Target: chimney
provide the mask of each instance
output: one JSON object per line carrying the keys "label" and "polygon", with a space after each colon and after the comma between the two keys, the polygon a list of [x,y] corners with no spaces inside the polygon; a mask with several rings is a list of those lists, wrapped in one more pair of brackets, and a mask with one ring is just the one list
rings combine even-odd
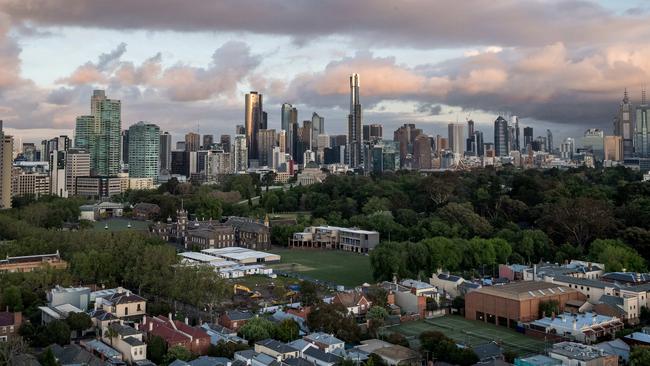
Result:
{"label": "chimney", "polygon": [[145,325],[146,325],[146,315],[143,316],[142,324]]}
{"label": "chimney", "polygon": [[185,317],[184,321],[186,325],[189,325],[189,322],[188,317]]}
{"label": "chimney", "polygon": [[22,323],[22,313],[19,311],[14,313],[14,324],[15,328],[18,328]]}
{"label": "chimney", "polygon": [[537,281],[537,266],[535,263],[533,266],[533,281]]}

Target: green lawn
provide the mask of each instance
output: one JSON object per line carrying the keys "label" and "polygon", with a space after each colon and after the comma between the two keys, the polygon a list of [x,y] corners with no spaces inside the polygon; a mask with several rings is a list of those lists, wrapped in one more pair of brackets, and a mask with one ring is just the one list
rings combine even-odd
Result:
{"label": "green lawn", "polygon": [[525,355],[544,351],[544,341],[532,338],[512,330],[502,327],[477,321],[467,320],[459,316],[453,315],[437,318],[405,323],[397,326],[385,328],[385,332],[397,332],[402,334],[411,340],[417,340],[419,334],[425,331],[440,331],[457,342],[471,346],[478,345],[493,341],[501,342],[505,350],[509,350],[513,351],[519,355]]}
{"label": "green lawn", "polygon": [[270,252],[281,255],[281,263],[270,266],[277,270],[296,273],[307,276],[311,278],[351,287],[363,284],[365,282],[372,282],[372,274],[369,256],[340,251],[324,250],[284,249],[275,249]]}
{"label": "green lawn", "polygon": [[[93,230],[98,231],[122,231],[126,230],[143,231],[148,231],[148,227],[151,222],[146,221],[132,220],[125,218],[110,218],[103,220],[93,222]],[[128,228],[129,223],[132,227]],[[105,228],[107,224],[108,228]]]}

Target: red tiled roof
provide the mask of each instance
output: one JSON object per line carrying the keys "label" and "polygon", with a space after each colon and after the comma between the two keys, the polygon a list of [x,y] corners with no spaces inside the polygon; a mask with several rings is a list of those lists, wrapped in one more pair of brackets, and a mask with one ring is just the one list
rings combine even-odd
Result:
{"label": "red tiled roof", "polygon": [[206,332],[199,328],[189,326],[183,322],[176,320],[174,320],[174,324],[176,325],[177,329],[191,336],[196,339],[197,338],[210,338],[210,337]]}
{"label": "red tiled roof", "polygon": [[362,299],[365,299],[365,297],[362,293],[354,292],[349,293],[337,293],[334,299],[334,303],[340,303],[347,307],[351,307],[359,305]]}

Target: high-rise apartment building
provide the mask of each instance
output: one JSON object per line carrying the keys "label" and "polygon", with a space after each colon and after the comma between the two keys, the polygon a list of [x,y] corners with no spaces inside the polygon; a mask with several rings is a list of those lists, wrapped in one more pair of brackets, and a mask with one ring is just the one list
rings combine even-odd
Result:
{"label": "high-rise apartment building", "polygon": [[420,134],[415,138],[414,145],[414,153],[413,153],[415,168],[418,169],[432,169],[432,149],[431,142],[429,136],[424,134]]}
{"label": "high-rise apartment building", "polygon": [[583,148],[589,151],[593,154],[594,160],[598,161],[602,161],[604,158],[604,132],[600,129],[593,128],[585,131],[583,139]]}
{"label": "high-rise apartment building", "polygon": [[553,143],[553,136],[551,131],[549,130],[551,129],[547,129],[546,149],[547,152],[552,153],[553,153],[554,146]]}
{"label": "high-rise apartment building", "polygon": [[643,88],[641,102],[636,108],[636,113],[634,135],[634,155],[641,158],[650,158],[650,133],[648,121],[649,107],[646,100],[646,90]]}
{"label": "high-rise apartment building", "polygon": [[74,136],[74,147],[78,149],[84,149],[89,150],[93,139],[95,136],[95,127],[94,116],[90,115],[86,115],[82,116],[78,116],[76,119],[75,131]]}
{"label": "high-rise apartment building", "polygon": [[107,99],[104,90],[95,90],[91,99],[91,113],[94,118],[94,136],[91,140],[90,150],[92,162],[92,169],[95,175],[102,176],[114,176],[118,174],[120,170],[121,142],[121,104],[120,100]]}
{"label": "high-rise apartment building", "polygon": [[169,172],[171,169],[171,162],[172,140],[172,136],[168,132],[164,132],[164,133],[160,135],[160,154],[159,158],[160,162],[160,169],[165,170]]}
{"label": "high-rise apartment building", "polygon": [[91,158],[90,153],[86,150],[74,148],[67,151],[65,163],[65,182],[68,195],[77,195],[76,188],[77,177],[88,177],[91,173]]}
{"label": "high-rise apartment building", "polygon": [[574,139],[569,137],[565,139],[563,143],[561,144],[560,151],[561,157],[564,159],[573,159],[573,157],[575,149],[575,141]]}
{"label": "high-rise apartment building", "polygon": [[50,169],[50,194],[55,196],[64,197],[68,197],[68,194],[66,180],[66,151],[59,151],[55,150],[51,152],[49,165]]}
{"label": "high-rise apartment building", "polygon": [[511,117],[511,124],[514,125],[514,142],[513,146],[515,150],[520,151],[521,151],[522,148],[520,142],[520,133],[519,120],[517,116],[516,115]]}
{"label": "high-rise apartment building", "polygon": [[457,123],[449,123],[448,126],[448,138],[450,150],[457,155],[462,155],[464,151],[465,144],[464,129],[464,125]]}
{"label": "high-rise apartment building", "polygon": [[525,127],[523,137],[524,135],[524,146],[522,146],[522,147],[527,149],[529,145],[532,145],[534,139],[533,134],[533,128],[531,127]]}
{"label": "high-rise apartment building", "polygon": [[246,172],[248,168],[248,155],[249,157],[247,146],[247,136],[243,134],[239,135],[235,135],[233,145],[233,168],[236,173]]}
{"label": "high-rise apartment building", "polygon": [[12,179],[13,146],[13,140],[12,136],[5,135],[3,128],[3,123],[0,119],[0,209],[6,209],[11,208],[12,185],[11,187]]}
{"label": "high-rise apartment building", "polygon": [[619,106],[618,112],[614,120],[614,136],[621,136],[623,140],[624,157],[632,157],[634,154],[634,137],[633,112],[633,108],[628,96],[627,90],[625,90],[622,101]]}
{"label": "high-rise apartment building", "polygon": [[359,74],[354,74],[350,75],[350,113],[348,116],[348,138],[347,147],[348,163],[352,168],[356,168],[361,165],[362,123],[362,112],[359,98],[360,80]]}
{"label": "high-rise apartment building", "polygon": [[501,115],[494,121],[494,138],[495,152],[495,156],[500,157],[509,155],[509,139],[508,122]]}
{"label": "high-rise apartment building", "polygon": [[604,136],[604,160],[617,161],[622,161],[624,155],[623,144],[623,140],[622,136]]}
{"label": "high-rise apartment building", "polygon": [[127,164],[129,163],[129,130],[127,129],[122,131],[121,136],[122,136],[121,141],[121,148],[122,146],[121,155],[121,159],[122,163]]}
{"label": "high-rise apartment building", "polygon": [[198,133],[190,132],[185,135],[185,151],[199,151],[201,146],[200,136]]}
{"label": "high-rise apartment building", "polygon": [[259,131],[263,127],[264,123],[263,104],[263,96],[256,91],[252,91],[245,95],[245,125],[249,159],[259,159],[257,136]]}
{"label": "high-rise apartment building", "polygon": [[443,150],[447,150],[449,148],[448,139],[441,136],[442,135],[437,135],[436,138],[436,142],[435,147],[436,149],[436,153],[439,157]]}
{"label": "high-rise apartment building", "polygon": [[150,178],[156,180],[159,174],[160,154],[160,129],[157,125],[141,121],[129,127],[129,178]]}
{"label": "high-rise apartment building", "polygon": [[207,150],[211,148],[214,142],[214,136],[211,134],[205,134],[204,136],[203,134],[202,149]]}
{"label": "high-rise apartment building", "polygon": [[317,141],[318,136],[325,133],[325,126],[324,117],[319,116],[315,111],[312,115],[311,128],[312,128],[311,139],[311,145],[310,149],[315,152],[318,148],[318,139]]}
{"label": "high-rise apartment building", "polygon": [[479,131],[475,131],[474,136],[476,151],[476,156],[480,157],[485,156],[485,147],[484,143],[483,132]]}
{"label": "high-rise apartment building", "polygon": [[383,126],[380,124],[369,124],[367,125],[363,125],[363,140],[364,142],[375,141],[382,139],[383,135]]}
{"label": "high-rise apartment building", "polygon": [[270,166],[272,162],[273,149],[276,145],[276,139],[277,135],[275,129],[263,129],[259,130],[257,139],[258,143],[258,160],[260,166]]}
{"label": "high-rise apartment building", "polygon": [[229,153],[231,152],[231,136],[226,134],[222,134],[220,137],[220,143],[223,151]]}

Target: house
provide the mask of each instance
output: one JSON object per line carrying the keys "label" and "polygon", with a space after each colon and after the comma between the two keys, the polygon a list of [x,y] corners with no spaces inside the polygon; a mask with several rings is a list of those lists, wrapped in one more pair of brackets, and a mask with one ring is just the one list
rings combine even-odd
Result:
{"label": "house", "polygon": [[623,337],[623,341],[632,346],[639,346],[650,347],[650,332],[644,328],[642,332],[635,332]]}
{"label": "house", "polygon": [[500,346],[496,342],[492,341],[484,344],[474,346],[472,349],[478,357],[481,363],[485,363],[498,360],[503,360],[503,352]]}
{"label": "house", "polygon": [[116,316],[109,312],[107,312],[102,309],[94,309],[88,313],[90,317],[94,327],[98,330],[99,334],[97,335],[101,336],[102,331],[107,328],[108,325],[119,320]]}
{"label": "house", "polygon": [[618,356],[614,354],[610,354],[602,350],[595,347],[573,342],[561,342],[559,343],[553,344],[552,348],[548,351],[548,355],[552,358],[561,361],[563,365],[595,365],[614,366],[618,365]]}
{"label": "house", "polygon": [[70,313],[80,313],[84,312],[84,311],[72,305],[68,304],[64,304],[56,306],[42,306],[38,307],[41,312],[41,324],[47,324],[55,320],[65,320]]}
{"label": "house", "polygon": [[524,271],[529,268],[529,266],[517,264],[499,264],[499,278],[503,278],[512,281],[519,281],[524,279]]}
{"label": "house", "polygon": [[45,268],[62,269],[67,269],[68,263],[62,259],[58,250],[53,254],[44,254],[12,257],[8,256],[4,259],[0,259],[0,273],[6,272],[10,273],[17,272],[31,272],[37,269]]}
{"label": "house", "polygon": [[349,313],[357,316],[364,315],[368,311],[371,306],[371,304],[362,292],[353,291],[351,292],[340,292],[335,295],[333,299],[332,303],[337,304],[341,304],[346,307]]}
{"label": "house", "polygon": [[428,286],[426,290],[420,291],[415,287],[409,287],[393,282],[384,281],[378,285],[387,291],[387,302],[391,309],[391,314],[398,315],[404,313],[409,315],[416,314],[423,319],[428,315],[427,306],[428,299],[439,300],[438,291],[431,291],[428,287],[432,287],[431,285],[421,282],[419,284],[407,283],[421,288],[422,290],[424,285]]}
{"label": "house", "polygon": [[132,218],[139,220],[149,220],[159,216],[160,214],[160,208],[158,205],[150,203],[144,203],[142,202],[135,205],[132,210]]}
{"label": "house", "polygon": [[105,366],[105,363],[97,356],[76,344],[70,344],[63,347],[57,344],[54,344],[49,347],[52,351],[58,363],[62,366],[76,366],[80,365],[89,366]]}
{"label": "house", "polygon": [[168,365],[170,366],[230,366],[232,362],[228,359],[223,357],[216,357],[202,356],[190,361],[176,360]]}
{"label": "house", "polygon": [[62,287],[57,285],[47,293],[47,298],[50,306],[52,307],[65,304],[69,304],[84,311],[88,310],[88,308],[90,301],[90,296],[91,290],[87,287]]}
{"label": "house", "polygon": [[546,317],[534,321],[528,324],[528,328],[544,332],[566,337],[579,342],[590,344],[594,342],[599,338],[606,336],[613,336],[618,331],[622,330],[624,326],[623,322],[619,318],[600,315],[593,313],[576,314],[564,313],[558,316]]}
{"label": "house", "polygon": [[21,312],[7,312],[0,312],[0,342],[5,342],[12,338],[18,334],[18,330],[22,324],[23,320]]}
{"label": "house", "polygon": [[271,320],[278,323],[288,319],[292,320],[298,324],[299,328],[299,334],[302,335],[306,334],[309,330],[305,319],[294,314],[280,310],[276,310],[271,316]]}
{"label": "house", "polygon": [[309,342],[304,339],[300,338],[295,340],[288,343],[288,345],[298,350],[299,350],[299,357],[303,357],[304,355],[304,351],[305,351],[310,348],[315,348],[317,347],[313,344]]}
{"label": "house", "polygon": [[[258,352],[251,349],[235,352],[234,357],[234,362],[242,362],[250,366],[281,366],[281,363],[274,357],[270,355],[263,353]],[[286,361],[290,359],[284,360]]]}
{"label": "house", "polygon": [[430,284],[434,286],[438,289],[443,291],[444,293],[448,294],[447,298],[453,298],[460,295],[459,286],[465,281],[462,277],[449,274],[450,273],[437,272],[439,273],[434,273],[430,279]]}
{"label": "house", "polygon": [[282,342],[272,339],[267,339],[256,342],[254,348],[255,352],[262,353],[266,354],[275,358],[280,361],[290,358],[294,358],[299,356],[299,350],[292,347]]}
{"label": "house", "polygon": [[333,352],[336,349],[345,349],[345,342],[341,340],[330,334],[322,332],[314,332],[303,337],[304,340],[313,344],[318,348],[323,351],[329,353]]}
{"label": "house", "polygon": [[201,355],[206,354],[211,343],[211,337],[201,327],[192,327],[187,323],[187,319],[183,322],[177,320],[173,320],[170,313],[168,318],[161,315],[155,317],[145,316],[142,319],[142,323],[138,324],[138,330],[143,331],[148,339],[154,336],[158,336],[164,339],[168,347],[179,346],[183,347],[192,352]]}
{"label": "house", "polygon": [[[107,329],[102,331],[103,336],[102,340],[110,345],[121,353],[124,360],[131,364],[137,361],[146,360],[147,354],[147,346],[143,341],[143,333],[131,327],[116,322],[107,326]],[[107,331],[110,329],[117,336],[112,338],[108,336],[111,332]]]}
{"label": "house", "polygon": [[231,329],[235,331],[239,330],[246,322],[254,316],[254,314],[247,310],[229,310],[222,313],[219,319],[219,324],[227,328]]}
{"label": "house", "polygon": [[229,342],[241,344],[247,344],[246,340],[238,336],[236,331],[227,328],[218,324],[213,324],[205,323],[200,326],[211,338],[211,344],[215,345],[221,341],[225,342]]}
{"label": "house", "polygon": [[80,345],[88,351],[95,355],[99,356],[102,360],[107,361],[106,363],[110,365],[126,365],[123,361],[121,353],[102,341],[94,339],[90,340],[84,340],[80,342]]}
{"label": "house", "polygon": [[104,298],[97,298],[95,302],[95,310],[102,309],[107,312],[111,313],[119,319],[131,318],[138,319],[146,314],[146,300],[128,290],[119,287],[118,291]]}
{"label": "house", "polygon": [[630,346],[624,341],[620,339],[615,339],[615,340],[603,342],[593,345],[597,348],[607,353],[617,355],[619,360],[619,364],[623,365],[628,364],[629,360],[630,352]]}
{"label": "house", "polygon": [[375,350],[373,353],[381,357],[384,362],[389,366],[406,365],[413,365],[413,366],[421,364],[421,357],[420,353],[409,348],[399,345],[391,345],[389,346],[380,348]]}
{"label": "house", "polygon": [[400,282],[400,286],[401,285],[409,289],[409,291],[415,295],[419,296],[423,296],[432,298],[438,301],[439,299],[438,289],[434,286],[428,283],[421,281],[410,279],[405,279]]}
{"label": "house", "polygon": [[303,357],[307,360],[313,363],[318,366],[333,366],[338,364],[343,360],[339,357],[334,354],[325,352],[318,348],[312,347],[308,347],[303,353]]}

